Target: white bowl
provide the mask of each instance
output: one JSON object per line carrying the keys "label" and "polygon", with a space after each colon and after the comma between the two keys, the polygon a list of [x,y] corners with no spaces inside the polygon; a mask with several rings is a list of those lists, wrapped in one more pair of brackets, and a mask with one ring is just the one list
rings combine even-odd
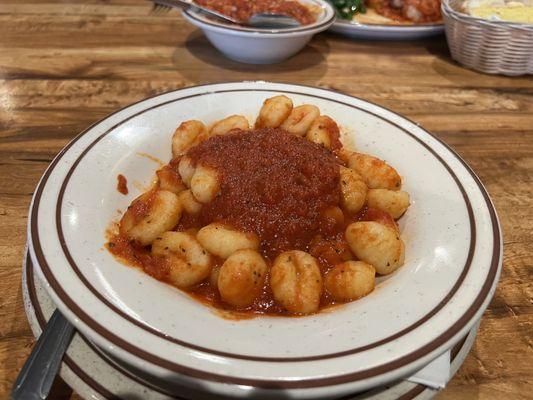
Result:
{"label": "white bowl", "polygon": [[[329,398],[375,387],[408,376],[457,343],[481,316],[493,295],[501,268],[502,244],[498,219],[489,198],[478,178],[452,150],[420,127],[402,117],[373,104],[339,93],[305,86],[256,82],[243,82],[200,86],[173,91],[140,102],[114,113],[78,136],[55,158],[37,188],[32,203],[28,229],[30,254],[56,305],[78,330],[117,359],[160,380],[241,399],[250,395],[299,398]],[[148,186],[158,165],[142,154],[147,154],[168,162],[172,132],[182,119],[198,119],[208,123],[234,113],[254,117],[265,99],[281,92],[292,98],[295,104],[312,103],[344,127],[344,143],[356,143],[358,149],[388,160],[404,177],[404,189],[411,194],[412,205],[399,224],[406,247],[406,263],[393,274],[380,279],[374,292],[362,299],[326,312],[299,318],[262,317],[237,321],[225,319],[183,293],[115,260],[103,246],[109,221],[118,219],[117,208],[124,210],[139,193],[138,186]],[[120,172],[132,183],[128,197],[116,191],[116,177]]]}
{"label": "white bowl", "polygon": [[314,35],[329,28],[335,22],[335,12],[330,4],[323,0],[300,0],[302,3],[320,7],[320,12],[315,23],[294,28],[282,29],[258,29],[226,24],[209,18],[199,13],[189,10],[183,12],[183,16],[191,23],[201,29],[212,44],[227,57],[240,62],[254,64],[270,64],[282,61],[299,52],[311,39]]}

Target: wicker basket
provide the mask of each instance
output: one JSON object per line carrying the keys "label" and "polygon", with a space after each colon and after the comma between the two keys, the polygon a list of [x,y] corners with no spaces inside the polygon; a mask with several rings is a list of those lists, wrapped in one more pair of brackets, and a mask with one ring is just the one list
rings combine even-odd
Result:
{"label": "wicker basket", "polygon": [[490,74],[500,74],[513,76],[529,74],[533,74],[533,25],[504,22],[495,22],[469,16],[460,11],[464,0],[442,0],[442,12],[445,23],[446,35],[453,59],[470,68]]}

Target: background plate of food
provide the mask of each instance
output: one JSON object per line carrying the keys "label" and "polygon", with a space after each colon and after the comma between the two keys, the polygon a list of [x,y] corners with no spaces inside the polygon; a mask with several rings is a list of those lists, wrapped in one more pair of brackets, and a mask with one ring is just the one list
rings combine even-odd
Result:
{"label": "background plate of food", "polygon": [[444,30],[441,13],[441,0],[330,0],[337,11],[337,20],[330,29],[331,31],[359,39],[390,40],[404,40],[417,39],[442,34]]}
{"label": "background plate of food", "polygon": [[[159,95],[120,110],[78,135],[52,162],[35,192],[29,218],[29,255],[57,308],[90,340],[132,371],[139,371],[165,387],[185,386],[234,398],[258,397],[283,398],[333,398],[393,382],[410,375],[459,342],[477,322],[492,298],[501,268],[501,236],[497,217],[486,191],[473,172],[451,149],[414,123],[377,105],[332,91],[304,86],[263,82],[242,82],[191,87]],[[367,208],[388,209],[391,216],[357,217],[366,202]],[[120,182],[120,175],[126,177],[128,192]],[[255,299],[268,307],[253,308]]]}

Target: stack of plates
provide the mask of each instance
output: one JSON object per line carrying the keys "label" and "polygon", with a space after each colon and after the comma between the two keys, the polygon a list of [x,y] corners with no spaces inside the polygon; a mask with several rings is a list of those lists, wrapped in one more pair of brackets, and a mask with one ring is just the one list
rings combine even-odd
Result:
{"label": "stack of plates", "polygon": [[[304,86],[258,82],[246,82],[201,86],[174,91],[139,102],[115,113],[80,134],[55,158],[38,185],[30,211],[25,289],[27,311],[36,335],[56,306],[79,330],[66,359],[62,375],[84,397],[175,398],[211,398],[215,395],[228,398],[399,398],[429,397],[435,392],[402,380],[452,348],[452,371],[457,369],[471,346],[477,324],[494,292],[501,267],[501,237],[497,217],[487,193],[474,173],[452,150],[420,127],[400,116],[368,102],[334,92]],[[399,223],[406,245],[406,264],[393,274],[378,280],[377,289],[365,298],[328,312],[300,318],[265,317],[245,320],[227,320],[180,292],[116,261],[103,247],[109,222],[118,218],[117,208],[123,210],[138,193],[130,184],[130,195],[124,196],[116,191],[116,175],[121,174],[147,187],[157,166],[152,159],[170,160],[170,136],[181,120],[197,119],[209,122],[231,114],[256,115],[264,99],[280,93],[289,95],[296,104],[313,103],[345,128],[345,142],[355,143],[358,150],[378,155],[399,169],[413,204]]]}

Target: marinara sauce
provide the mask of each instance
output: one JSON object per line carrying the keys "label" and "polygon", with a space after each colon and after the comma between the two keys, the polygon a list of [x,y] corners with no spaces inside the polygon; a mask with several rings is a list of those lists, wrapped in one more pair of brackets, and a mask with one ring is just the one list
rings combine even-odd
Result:
{"label": "marinara sauce", "polygon": [[[394,6],[394,2],[390,0],[371,0],[367,3],[379,14],[398,22],[406,22],[425,23],[438,21],[442,19],[442,16],[440,10],[440,0],[403,0],[402,5],[398,7]],[[416,16],[417,20],[413,20],[412,16]],[[408,12],[410,9],[415,11]]]}
{"label": "marinara sauce", "polygon": [[[395,223],[387,213],[365,208],[356,215],[349,215],[341,210],[340,166],[342,162],[330,151],[321,146],[278,129],[260,129],[253,131],[237,131],[208,139],[188,151],[187,155],[192,161],[216,169],[221,179],[220,192],[212,202],[203,205],[200,213],[194,216],[184,213],[174,231],[196,230],[213,222],[223,223],[245,232],[255,233],[260,239],[260,250],[267,263],[271,265],[277,255],[284,251],[297,249],[308,252],[318,260],[323,274],[333,266],[353,258],[344,235],[346,227],[352,222],[363,219],[381,220],[389,225]],[[162,258],[151,255],[149,247],[142,247],[118,235],[112,238],[108,244],[109,251],[130,263],[140,267],[147,273],[159,280],[166,281],[168,267]],[[257,314],[290,315],[274,301],[267,277],[262,292],[251,306],[245,309],[241,317]],[[235,310],[231,306],[221,301],[218,291],[208,280],[186,291],[200,301],[225,310]],[[133,202],[131,209],[138,215],[144,215],[149,199],[144,205]],[[321,309],[334,303],[324,291],[321,301]],[[166,168],[177,168],[180,159],[173,159]],[[221,266],[224,260],[218,259],[214,268]]]}
{"label": "marinara sauce", "polygon": [[316,19],[312,12],[305,5],[293,0],[195,0],[199,5],[211,9],[235,19],[239,21],[247,21],[253,14],[260,13],[273,13],[280,14],[292,17],[298,21],[303,25],[314,23]]}
{"label": "marinara sauce", "polygon": [[256,233],[261,240],[264,256],[271,258],[284,251],[294,249],[305,250],[312,238],[323,228],[324,210],[338,205],[340,200],[339,164],[335,156],[327,150],[306,140],[276,129],[264,129],[251,132],[243,132],[210,138],[189,151],[188,156],[196,163],[212,167],[221,174],[221,187],[219,195],[210,203],[203,206],[199,216],[195,219],[184,217],[180,223],[179,229],[205,226],[214,221],[226,223],[242,231]]}

